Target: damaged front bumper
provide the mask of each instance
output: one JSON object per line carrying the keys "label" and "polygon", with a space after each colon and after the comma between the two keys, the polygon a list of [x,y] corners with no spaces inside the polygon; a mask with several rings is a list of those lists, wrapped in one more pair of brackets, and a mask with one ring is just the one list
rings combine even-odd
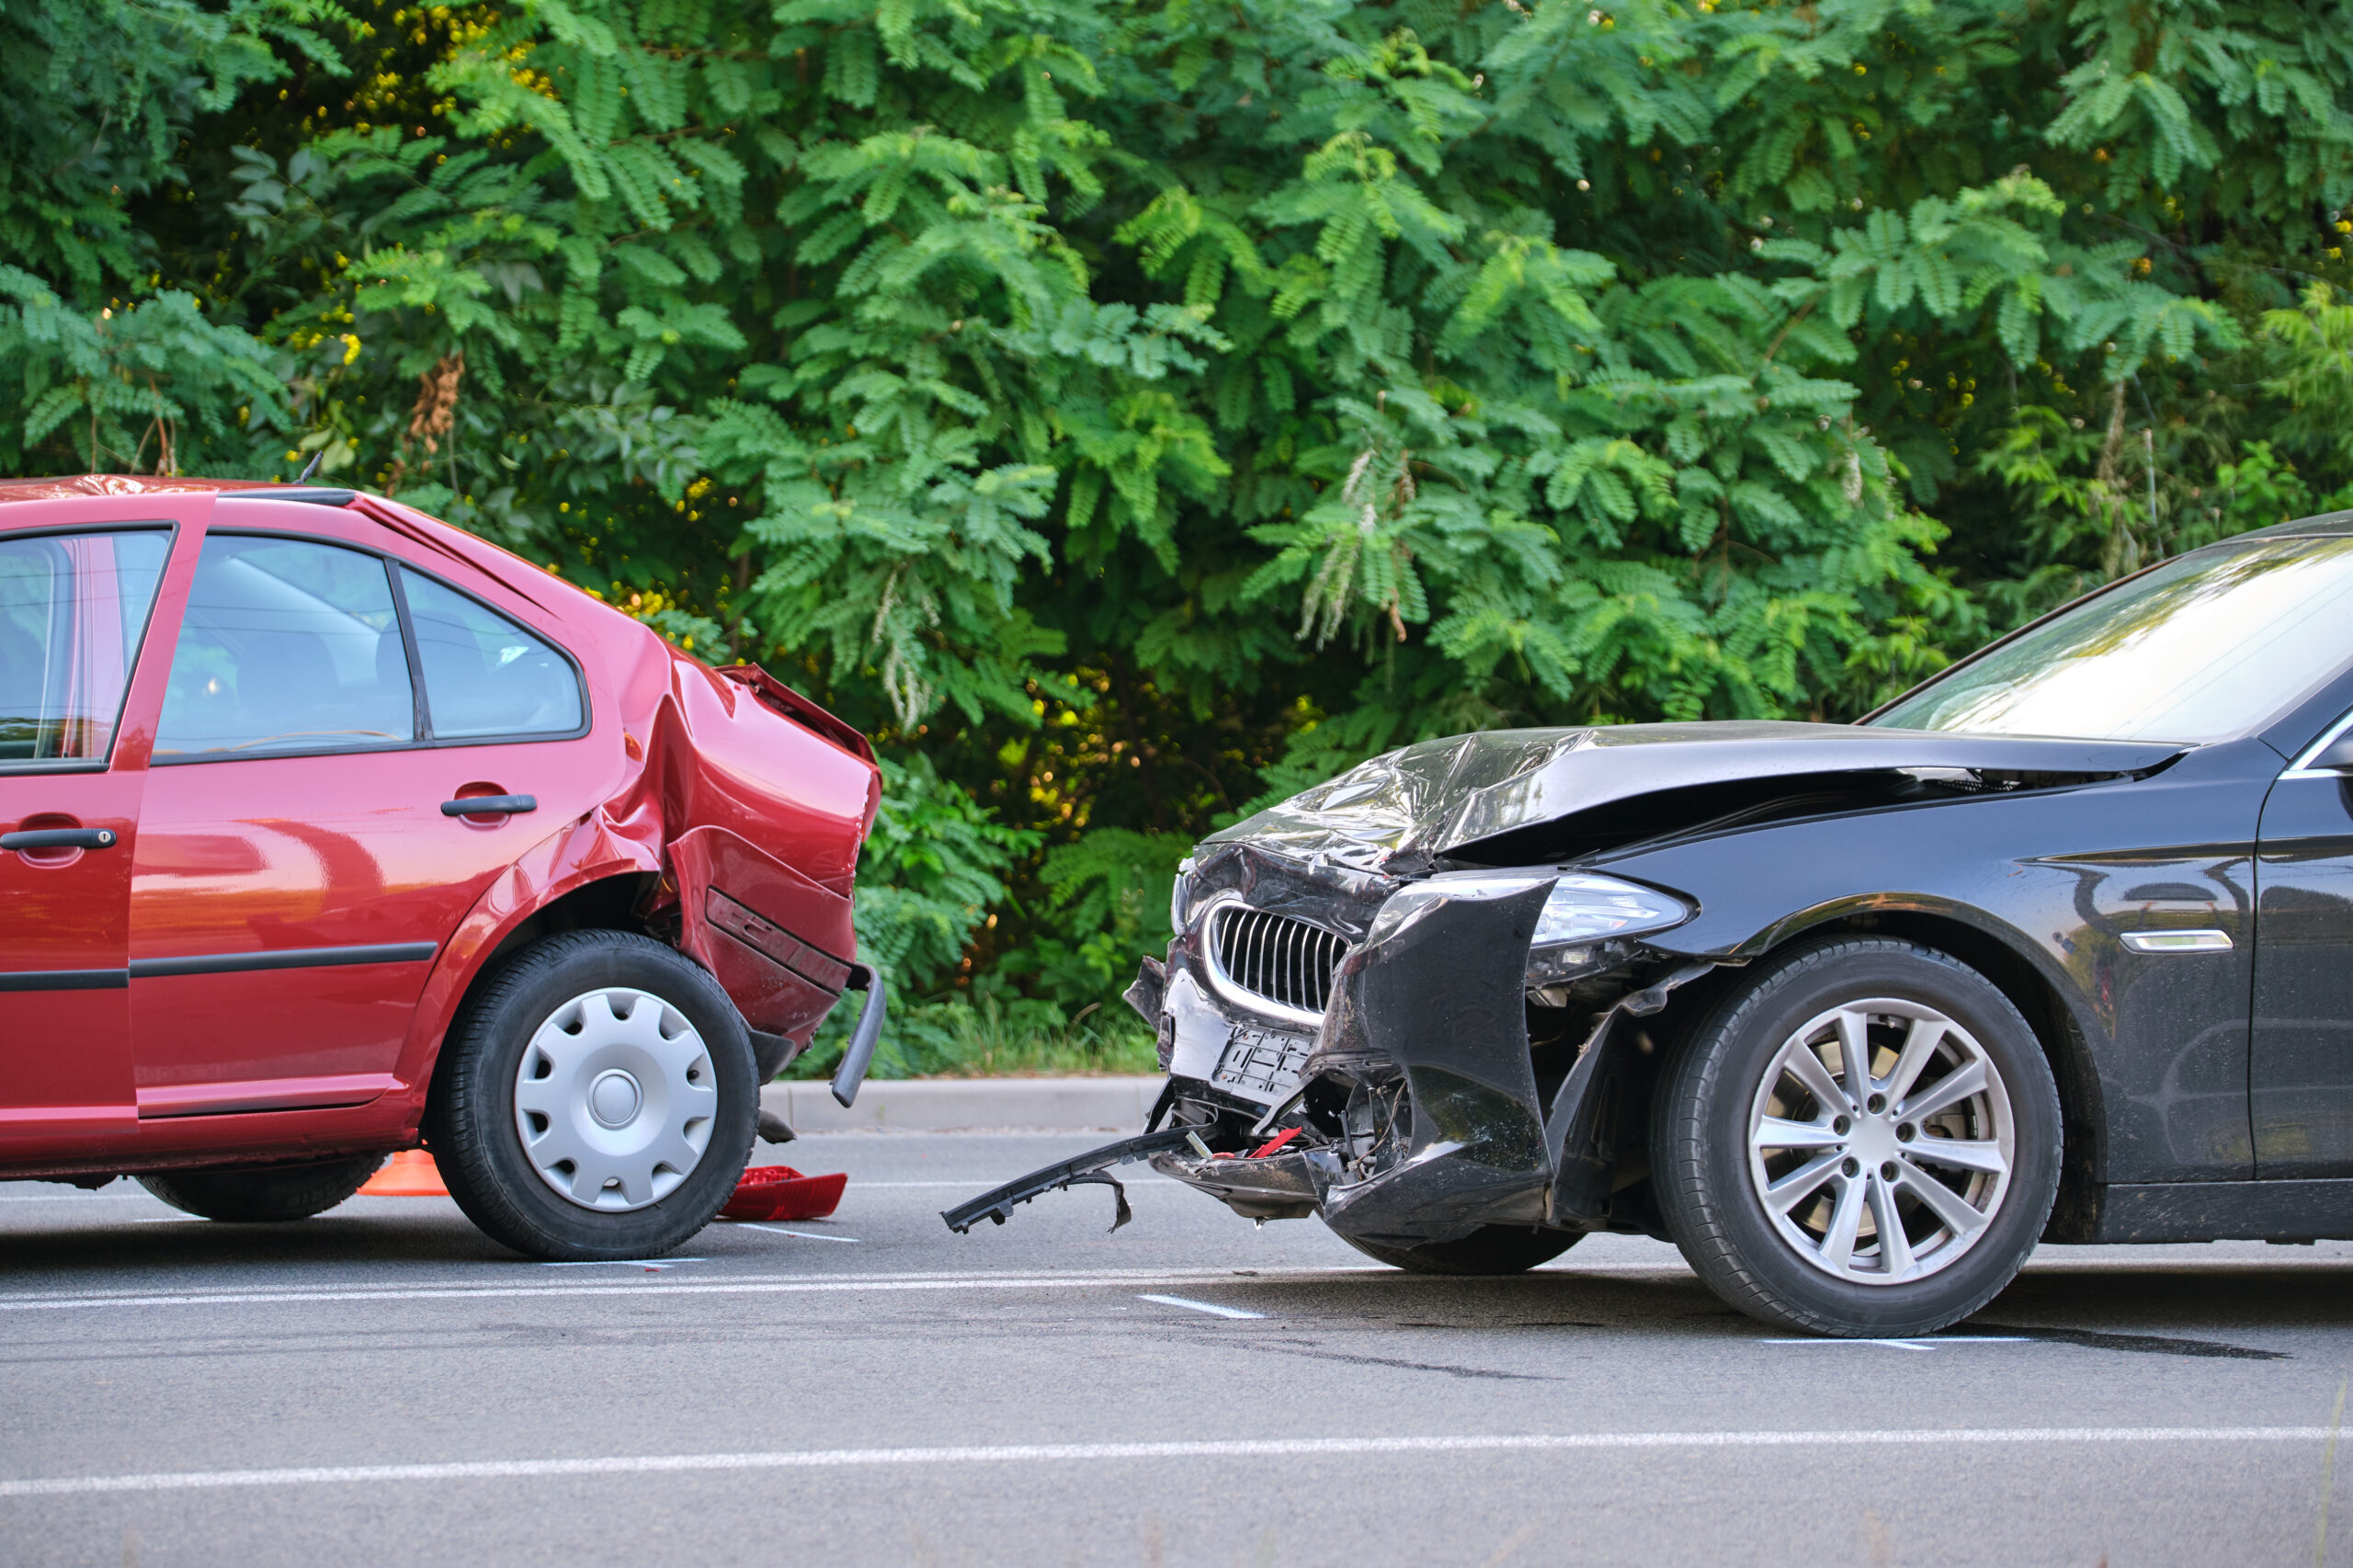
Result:
{"label": "damaged front bumper", "polygon": [[1657,1221],[1644,1196],[1640,1128],[1630,1124],[1628,1078],[1651,1065],[1639,1021],[1707,966],[1680,967],[1643,948],[1639,937],[1691,917],[1689,904],[1662,892],[1555,868],[1398,878],[1230,842],[1207,844],[1180,883],[1166,960],[1147,960],[1127,999],[1156,1027],[1168,1083],[1145,1129],[1168,1140],[1149,1153],[1154,1169],[1210,1194],[1253,1221],[1319,1215],[1343,1237],[1395,1250],[1460,1240],[1491,1225],[1654,1231]]}

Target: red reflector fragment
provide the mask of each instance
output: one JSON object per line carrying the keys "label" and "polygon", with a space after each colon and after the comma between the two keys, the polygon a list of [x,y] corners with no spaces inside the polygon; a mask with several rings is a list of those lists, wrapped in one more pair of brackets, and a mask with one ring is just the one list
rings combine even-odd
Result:
{"label": "red reflector fragment", "polygon": [[747,1168],[719,1218],[738,1221],[801,1221],[825,1218],[834,1212],[847,1186],[847,1173],[805,1176],[789,1165]]}

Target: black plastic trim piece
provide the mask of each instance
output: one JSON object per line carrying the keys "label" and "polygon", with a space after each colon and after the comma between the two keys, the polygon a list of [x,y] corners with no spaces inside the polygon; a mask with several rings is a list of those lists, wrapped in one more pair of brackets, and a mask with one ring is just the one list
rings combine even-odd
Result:
{"label": "black plastic trim piece", "polygon": [[852,962],[845,989],[867,991],[868,997],[831,1086],[832,1095],[844,1108],[852,1106],[870,1064],[886,1015],[887,990],[880,972],[869,965]]}
{"label": "black plastic trim piece", "polygon": [[0,992],[72,991],[128,988],[129,971],[122,969],[79,969],[57,971],[0,971]]}
{"label": "black plastic trim piece", "polygon": [[2093,1242],[2104,1244],[2151,1244],[2237,1240],[2283,1242],[2353,1239],[2353,1179],[2324,1178],[2148,1184],[2111,1184],[2103,1190]]}
{"label": "black plastic trim piece", "polygon": [[316,948],[266,952],[200,955],[131,961],[128,972],[131,978],[157,978],[290,969],[415,962],[430,959],[439,950],[437,942],[420,942]]}
{"label": "black plastic trim piece", "polygon": [[1113,1188],[1117,1208],[1113,1231],[1129,1221],[1129,1208],[1120,1183],[1106,1174],[1110,1167],[1186,1147],[1200,1130],[1188,1126],[1124,1139],[1039,1170],[940,1213],[949,1228],[961,1235],[983,1218],[1003,1225],[1015,1206],[1028,1202],[1047,1192],[1081,1184],[1103,1185]]}
{"label": "black plastic trim piece", "polygon": [[221,498],[256,499],[313,504],[338,507],[347,507],[357,500],[358,492],[347,488],[315,486],[268,486],[245,489],[226,490],[219,493]]}

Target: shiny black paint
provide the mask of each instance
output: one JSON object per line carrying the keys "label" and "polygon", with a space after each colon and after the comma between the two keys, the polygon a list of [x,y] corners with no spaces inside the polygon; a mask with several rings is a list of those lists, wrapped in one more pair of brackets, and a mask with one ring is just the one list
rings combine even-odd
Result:
{"label": "shiny black paint", "polygon": [[2280,777],[2264,805],[2256,879],[2259,894],[2250,1081],[2250,1107],[2257,1175],[2268,1179],[2353,1176],[2353,778]]}
{"label": "shiny black paint", "polygon": [[[1703,906],[1694,922],[1653,939],[1657,949],[1695,957],[1753,958],[1822,923],[1878,915],[1919,915],[1979,931],[2029,963],[2073,1019],[2087,1051],[2106,1137],[2095,1180],[2121,1182],[2211,1181],[2254,1175],[2245,1092],[2253,941],[2251,863],[2263,800],[2283,762],[2267,744],[2252,739],[2198,748],[2151,778],[1895,807],[1836,819],[1792,823],[1599,858],[1603,869],[1695,896]],[[2230,952],[2148,955],[2123,947],[2125,931],[2222,928],[2234,943]]]}
{"label": "shiny black paint", "polygon": [[[1203,856],[1225,846],[1249,846],[1303,865],[1409,876],[1424,874],[1446,860],[1504,867],[1582,851],[1557,846],[1590,837],[1589,824],[1605,815],[1614,824],[1608,842],[1623,843],[1716,816],[1719,786],[1754,794],[1758,786],[1893,777],[1909,768],[1973,769],[2006,775],[2108,777],[2154,771],[2183,749],[2172,744],[1968,734],[1786,722],[1725,722],[1486,732],[1423,742],[1375,759],[1204,840]],[[1674,812],[1641,810],[1681,798]]]}
{"label": "shiny black paint", "polygon": [[[2052,1055],[2066,1103],[2069,1172],[2050,1234],[2080,1241],[2353,1236],[2353,786],[2279,775],[2353,706],[2350,672],[2301,695],[2244,739],[2193,747],[1779,725],[1654,726],[1460,736],[1380,759],[1204,843],[1191,888],[1341,930],[1355,943],[1292,1100],[1283,1104],[1312,1136],[1267,1160],[1162,1153],[1154,1164],[1258,1217],[1319,1211],[1342,1234],[1396,1244],[1449,1240],[1487,1223],[1645,1229],[1643,1108],[1661,1047],[1740,983],[1741,966],[1814,933],[1872,928],[1945,949],[2009,990]],[[1699,910],[1687,925],[1620,946],[1546,1036],[1527,990],[1528,931],[1552,873],[1574,865],[1675,891]],[[1206,1083],[1234,1024],[1223,1002],[1199,1017],[1217,1033],[1175,1066],[1171,1092],[1222,1126],[1247,1108]],[[1148,1012],[1200,977],[1189,936],[1135,992]],[[2122,941],[2134,931],[2222,930],[2227,951],[2140,953]],[[1368,1086],[1395,1109],[1370,1155],[1338,1107],[1365,1103]],[[1516,894],[1448,892],[1449,868],[1527,879]]]}

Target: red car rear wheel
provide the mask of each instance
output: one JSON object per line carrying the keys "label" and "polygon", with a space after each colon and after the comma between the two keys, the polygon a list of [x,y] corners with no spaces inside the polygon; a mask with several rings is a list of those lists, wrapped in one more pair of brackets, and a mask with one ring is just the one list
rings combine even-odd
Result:
{"label": "red car rear wheel", "polygon": [[757,1074],[741,1016],[711,976],[675,950],[642,935],[586,929],[547,938],[513,957],[478,996],[446,1046],[427,1119],[427,1139],[453,1199],[491,1237],[527,1255],[558,1261],[652,1257],[682,1244],[711,1220],[732,1194],[749,1157],[757,1109]]}

